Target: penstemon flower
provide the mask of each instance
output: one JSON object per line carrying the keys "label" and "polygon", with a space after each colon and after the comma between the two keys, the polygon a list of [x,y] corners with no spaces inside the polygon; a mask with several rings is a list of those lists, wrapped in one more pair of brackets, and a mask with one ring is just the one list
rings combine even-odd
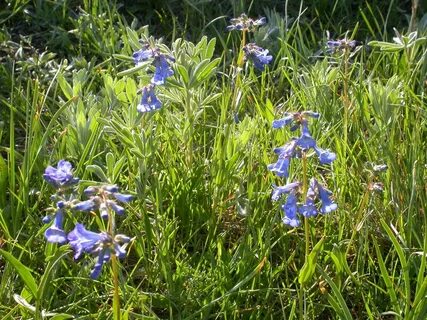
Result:
{"label": "penstemon flower", "polygon": [[269,51],[258,46],[254,43],[249,43],[243,47],[243,50],[245,55],[245,59],[249,59],[253,62],[255,67],[260,70],[264,70],[265,66],[266,65],[267,65],[271,62],[273,57],[270,55],[268,55]]}
{"label": "penstemon flower", "polygon": [[143,113],[161,108],[162,104],[155,94],[155,90],[154,92],[155,86],[150,84],[149,84],[142,89],[142,97],[140,102],[137,107],[138,112]]}
{"label": "penstemon flower", "polygon": [[[97,260],[91,273],[91,278],[95,279],[99,276],[104,264],[110,261],[112,254],[122,259],[126,254],[125,248],[127,243],[130,241],[130,238],[124,235],[117,235],[113,236],[106,232],[97,233],[87,230],[82,224],[78,223],[72,231],[67,236],[69,243],[75,252],[74,258],[77,259],[84,253],[92,254],[97,256]],[[120,244],[124,242],[124,246]]]}
{"label": "penstemon flower", "polygon": [[79,181],[79,178],[73,176],[73,169],[71,163],[64,160],[60,160],[56,168],[49,166],[44,171],[43,178],[56,189],[56,193],[51,196],[51,200],[55,203],[55,207],[50,209],[55,213],[52,215],[48,215],[43,218],[42,221],[47,224],[53,221],[52,225],[45,231],[45,237],[48,242],[55,243],[66,243],[66,233],[63,229],[63,223],[65,210],[71,207],[73,202],[75,199],[75,187]]}
{"label": "penstemon flower", "polygon": [[[299,181],[289,183],[284,186],[273,186],[272,201],[278,201],[282,196],[286,196],[286,202],[281,206],[284,216],[282,219],[283,223],[295,227],[300,225],[299,213],[306,218],[316,216],[319,212],[322,214],[327,214],[337,209],[337,205],[331,198],[332,192],[327,189],[319,183],[317,179],[312,177],[307,188]],[[316,142],[311,135],[308,126],[308,118],[318,118],[320,114],[310,111],[290,113],[288,111],[283,118],[273,122],[273,128],[281,128],[289,125],[292,132],[300,128],[301,134],[299,137],[294,137],[282,147],[275,148],[274,151],[279,157],[276,163],[268,165],[268,169],[281,177],[289,178],[289,169],[291,158],[301,158],[306,159],[307,153],[312,148],[318,157],[321,164],[329,164],[333,162],[336,157],[335,153],[318,147]],[[308,190],[303,194],[303,190]]]}
{"label": "penstemon flower", "polygon": [[148,43],[143,44],[143,48],[133,54],[134,63],[137,66],[149,59],[154,58],[152,63],[155,67],[155,72],[151,82],[156,85],[160,85],[164,84],[166,79],[174,74],[173,70],[170,66],[170,62],[174,62],[175,60],[172,56],[165,54],[161,53],[160,49]]}
{"label": "penstemon flower", "polygon": [[123,207],[116,202],[117,201],[127,203],[133,200],[133,196],[128,194],[123,194],[118,192],[118,187],[115,185],[105,185],[101,186],[92,186],[85,189],[84,193],[91,198],[88,200],[77,203],[73,206],[73,209],[79,211],[88,211],[99,210],[101,218],[108,219],[109,215],[110,209],[119,215],[123,215],[125,211]]}
{"label": "penstemon flower", "polygon": [[255,20],[251,18],[249,18],[246,14],[242,13],[240,17],[230,19],[230,23],[231,23],[227,28],[228,31],[238,30],[239,31],[254,31],[256,27],[264,25],[266,23],[266,19],[265,17]]}

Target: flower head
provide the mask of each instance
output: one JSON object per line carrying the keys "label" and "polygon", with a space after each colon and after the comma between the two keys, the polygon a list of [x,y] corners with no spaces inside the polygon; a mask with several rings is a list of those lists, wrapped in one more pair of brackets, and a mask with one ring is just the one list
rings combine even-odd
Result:
{"label": "flower head", "polygon": [[[55,214],[54,218],[53,219],[53,223],[45,232],[45,236],[47,241],[53,243],[65,243],[67,240],[66,234],[64,230],[63,229],[63,211],[62,209],[58,209]],[[44,221],[49,222],[45,216]]]}
{"label": "flower head", "polygon": [[151,82],[156,85],[162,85],[168,77],[172,76],[174,73],[172,69],[169,64],[168,59],[170,60],[174,59],[165,55],[159,54],[154,59],[155,72]]}
{"label": "flower head", "polygon": [[158,49],[154,48],[153,48],[147,43],[143,45],[143,48],[133,53],[133,57],[135,65],[139,65],[143,62],[151,58],[157,53]]}
{"label": "flower head", "polygon": [[138,112],[143,113],[159,109],[162,105],[161,101],[159,100],[155,94],[154,85],[146,85],[142,90],[142,97],[140,102],[137,107]]}
{"label": "flower head", "polygon": [[240,17],[230,19],[230,23],[231,23],[227,28],[228,31],[238,30],[239,31],[254,31],[257,26],[260,26],[265,24],[266,23],[266,19],[265,17],[255,20],[251,18],[249,18],[246,14],[242,13]]}
{"label": "flower head", "polygon": [[337,208],[337,204],[333,202],[331,198],[332,192],[322,186],[321,184],[317,183],[319,197],[321,201],[321,206],[320,211],[322,214],[326,214],[336,210]]}
{"label": "flower head", "polygon": [[79,182],[78,178],[73,177],[72,166],[70,162],[64,160],[60,160],[56,168],[49,166],[45,169],[45,173],[43,174],[43,178],[50,184],[57,189],[67,188],[73,186]]}
{"label": "flower head", "polygon": [[286,202],[282,205],[282,209],[285,214],[285,215],[282,219],[283,223],[289,225],[293,227],[297,227],[300,225],[300,221],[297,216],[298,207],[297,204],[297,198],[295,194],[291,193],[290,193],[287,198]]}
{"label": "flower head", "polygon": [[279,200],[282,194],[288,194],[295,191],[300,186],[300,182],[291,182],[293,183],[289,183],[284,186],[273,186],[274,189],[272,195],[272,200],[275,201]]}
{"label": "flower head", "polygon": [[107,219],[109,214],[110,209],[119,215],[123,215],[125,213],[125,209],[115,201],[118,201],[124,203],[128,203],[133,199],[133,195],[127,194],[119,193],[119,188],[115,185],[104,185],[102,186],[91,186],[85,189],[84,192],[89,198],[88,200],[82,201],[75,204],[71,209],[78,211],[87,211],[99,210],[100,215],[102,218]]}
{"label": "flower head", "polygon": [[264,70],[265,65],[269,64],[272,60],[274,58],[270,55],[268,55],[269,51],[260,47],[253,43],[250,43],[243,47],[243,50],[245,54],[245,58],[253,61],[255,67],[260,70]]}
{"label": "flower head", "polygon": [[123,235],[117,235],[113,238],[107,232],[96,233],[85,229],[84,225],[77,223],[74,229],[67,236],[69,243],[75,252],[74,258],[77,259],[84,253],[95,254],[97,255],[97,260],[91,273],[91,278],[97,278],[101,271],[103,264],[109,262],[112,253],[118,257],[122,258],[126,253],[123,246],[119,243],[126,243],[130,241],[130,238]]}

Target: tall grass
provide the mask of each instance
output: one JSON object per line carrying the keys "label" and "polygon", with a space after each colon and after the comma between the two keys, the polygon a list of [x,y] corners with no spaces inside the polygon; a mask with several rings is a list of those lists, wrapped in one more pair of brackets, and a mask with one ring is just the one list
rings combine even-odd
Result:
{"label": "tall grass", "polygon": [[[421,39],[412,47],[386,49],[394,38],[393,26],[404,36],[409,35],[409,23],[398,19],[400,9],[411,15],[410,3],[356,4],[350,11],[349,1],[298,3],[266,1],[254,2],[220,1],[214,9],[210,2],[191,0],[134,4],[97,1],[16,1],[1,11],[0,102],[0,315],[5,319],[68,319],[112,319],[113,288],[107,267],[97,281],[88,277],[93,261],[89,256],[75,263],[69,246],[48,245],[43,235],[47,227],[40,221],[50,203],[51,187],[41,179],[46,166],[67,158],[85,186],[94,180],[118,185],[136,194],[136,201],[127,207],[127,214],[120,221],[120,231],[134,238],[120,267],[121,318],[126,319],[295,319],[426,319],[427,313],[426,162],[426,103],[427,45],[425,24],[419,23],[417,37]],[[282,225],[280,206],[270,201],[271,185],[281,183],[265,167],[274,160],[273,148],[288,141],[292,133],[272,129],[271,123],[286,111],[313,110],[322,114],[311,130],[319,145],[336,151],[338,157],[331,168],[308,168],[325,176],[338,204],[337,212],[309,220],[311,244],[303,297],[299,293],[306,248],[304,230]],[[131,55],[148,35],[160,36],[175,58],[174,75],[158,90],[163,106],[159,111],[139,115],[136,108],[140,98],[138,89],[149,82],[150,76],[143,68],[134,68]],[[252,17],[267,16],[269,23],[249,37],[272,52],[275,62],[261,73],[246,63],[241,71],[238,122],[231,106],[236,102],[231,64],[238,54],[240,37],[224,31],[228,18],[245,11]],[[329,55],[325,50],[326,30],[336,39],[348,35],[363,42],[354,53]],[[95,228],[98,217],[89,214],[77,217]],[[377,164],[387,164],[388,170],[378,173],[373,170]],[[383,184],[382,192],[374,192],[374,184]],[[301,171],[300,164],[294,163],[291,172]],[[370,45],[369,40],[387,41]]]}

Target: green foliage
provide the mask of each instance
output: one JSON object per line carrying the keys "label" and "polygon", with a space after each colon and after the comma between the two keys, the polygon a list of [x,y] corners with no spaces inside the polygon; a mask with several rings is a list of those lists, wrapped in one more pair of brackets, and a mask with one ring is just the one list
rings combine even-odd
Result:
{"label": "green foliage", "polygon": [[[63,1],[12,1],[0,11],[0,265],[0,314],[6,319],[67,319],[73,317],[111,319],[112,291],[108,269],[97,281],[87,278],[94,260],[89,257],[75,263],[68,247],[46,244],[43,234],[47,227],[40,221],[50,203],[51,188],[41,179],[45,168],[63,158],[72,162],[85,187],[92,180],[114,183],[136,195],[137,201],[127,206],[127,215],[120,218],[120,231],[134,238],[120,267],[121,310],[123,319],[281,319],[378,319],[382,318],[425,319],[427,315],[426,163],[427,119],[426,99],[427,49],[425,19],[414,13],[410,29],[404,15],[412,15],[410,1],[312,1],[308,4],[289,1],[217,1],[214,7],[210,1],[146,1],[142,3],[106,1]],[[307,258],[304,230],[285,227],[281,222],[280,205],[270,201],[271,185],[283,183],[267,171],[266,166],[274,161],[273,148],[289,140],[291,132],[271,129],[271,122],[287,111],[313,110],[322,114],[311,130],[319,145],[336,151],[338,156],[332,167],[308,167],[308,173],[320,172],[337,199],[338,211],[311,219],[308,231],[313,245]],[[225,30],[229,18],[244,12],[253,17],[266,16],[270,22],[248,38],[269,49],[275,61],[262,73],[245,63],[237,91],[232,66],[241,39]],[[149,62],[134,67],[132,53],[141,48],[141,40],[157,41],[162,51],[175,57],[174,74],[156,91],[164,106],[156,112],[140,114],[135,109],[141,98],[138,90],[149,83],[154,69]],[[346,32],[363,43],[353,53],[326,53],[327,29],[333,38],[343,37]],[[72,218],[93,225],[103,222],[90,213]],[[375,164],[388,164],[388,170],[379,174],[372,171]],[[300,164],[294,163],[291,172],[300,171]],[[381,183],[384,192],[376,192],[374,186]],[[236,100],[238,113],[231,109]]]}

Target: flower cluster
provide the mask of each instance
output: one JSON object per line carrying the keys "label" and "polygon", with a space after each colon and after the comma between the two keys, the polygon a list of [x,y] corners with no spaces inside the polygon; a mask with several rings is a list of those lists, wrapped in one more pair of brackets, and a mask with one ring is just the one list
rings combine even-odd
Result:
{"label": "flower cluster", "polygon": [[129,202],[133,199],[132,195],[119,193],[118,187],[114,185],[90,186],[83,191],[90,198],[85,201],[81,201],[77,198],[75,186],[79,183],[79,179],[73,176],[72,165],[68,161],[60,160],[56,168],[50,166],[46,168],[43,178],[56,189],[56,193],[50,198],[55,202],[54,214],[43,218],[43,223],[49,223],[53,220],[52,224],[45,232],[45,236],[48,242],[64,244],[68,241],[70,245],[75,251],[75,259],[79,258],[83,252],[97,255],[97,260],[91,274],[91,278],[98,278],[103,265],[110,260],[112,254],[120,258],[124,257],[126,244],[130,241],[129,237],[119,234],[115,235],[114,228],[97,233],[86,230],[82,224],[77,223],[72,231],[67,234],[64,230],[63,224],[64,220],[64,216],[68,213],[79,211],[91,211],[98,210],[102,218],[107,219],[110,226],[115,226],[113,212],[120,215],[124,214],[125,209],[115,201],[123,203]]}
{"label": "flower cluster", "polygon": [[136,66],[140,65],[147,60],[152,59],[152,64],[155,68],[154,74],[151,80],[151,83],[142,88],[142,98],[137,108],[138,111],[142,113],[159,109],[162,104],[155,94],[155,87],[159,85],[163,85],[168,77],[172,76],[174,73],[169,63],[176,61],[173,57],[167,54],[163,54],[158,47],[147,42],[143,46],[143,48],[133,53],[134,62]]}
{"label": "flower cluster", "polygon": [[[268,169],[281,177],[289,178],[289,167],[292,158],[306,158],[310,149],[313,149],[321,164],[330,164],[335,160],[336,156],[333,152],[318,147],[316,142],[311,135],[308,126],[308,118],[318,118],[320,114],[310,111],[290,113],[288,111],[283,118],[278,120],[273,121],[273,128],[281,128],[289,125],[291,131],[295,131],[300,128],[301,136],[293,138],[283,146],[273,150],[278,156],[278,162],[268,165]],[[281,207],[285,215],[282,220],[286,224],[295,227],[301,225],[297,213],[306,217],[316,216],[319,211],[322,215],[337,210],[337,206],[331,198],[332,193],[322,185],[314,178],[311,179],[307,187],[298,181],[289,183],[284,186],[275,186],[272,195],[272,201],[279,201],[282,195],[286,195],[286,201]],[[316,204],[316,199],[320,200],[320,209]],[[300,204],[297,200],[302,198]]]}
{"label": "flower cluster", "polygon": [[335,40],[328,40],[326,43],[326,52],[329,54],[333,54],[340,51],[346,51],[344,50],[353,51],[356,47],[357,43],[355,40],[351,40],[345,37],[346,38]]}
{"label": "flower cluster", "polygon": [[243,47],[243,50],[245,55],[245,59],[249,59],[253,62],[255,67],[260,70],[264,70],[265,65],[268,65],[272,60],[272,56],[268,55],[269,51],[258,46],[254,43],[249,43]]}
{"label": "flower cluster", "polygon": [[[254,43],[249,43],[247,44],[242,41],[242,48],[244,55],[244,60],[251,60],[254,64],[255,68],[260,70],[264,70],[265,66],[271,62],[273,58],[271,55],[268,55],[269,51],[259,46]],[[230,20],[231,25],[226,28],[230,31],[235,30],[242,31],[243,33],[248,32],[252,32],[256,30],[256,27],[263,25],[267,22],[265,17],[255,20],[251,18],[248,18],[246,14],[241,14],[241,16]]]}
{"label": "flower cluster", "polygon": [[240,17],[230,19],[230,21],[231,25],[227,26],[227,30],[230,31],[234,30],[243,31],[255,31],[256,26],[261,26],[265,24],[266,23],[266,19],[265,17],[255,20],[251,18],[249,18],[246,14],[242,13]]}

